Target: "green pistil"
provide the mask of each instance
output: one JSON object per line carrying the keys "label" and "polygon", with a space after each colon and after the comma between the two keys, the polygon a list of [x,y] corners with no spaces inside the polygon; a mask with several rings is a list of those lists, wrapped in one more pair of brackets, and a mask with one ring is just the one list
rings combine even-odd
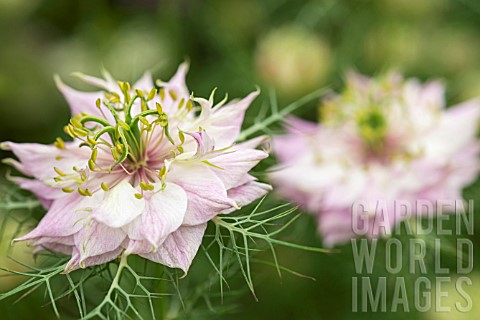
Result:
{"label": "green pistil", "polygon": [[[89,162],[90,170],[106,170],[95,165],[98,147],[106,146],[110,148],[115,161],[108,169],[109,172],[126,160],[134,167],[141,163],[146,149],[144,133],[150,132],[154,126],[159,126],[164,130],[164,135],[173,146],[175,143],[169,132],[169,119],[158,102],[155,109],[149,109],[147,102],[152,100],[158,94],[161,98],[165,94],[164,90],[157,91],[156,87],[147,92],[136,89],[132,90],[129,83],[119,82],[120,91],[123,96],[123,103],[121,96],[115,92],[105,92],[105,99],[96,100],[96,105],[105,118],[98,117],[85,113],[74,116],[65,128],[65,132],[73,138],[77,138],[83,141],[82,146],[86,146],[92,149],[92,156]],[[139,99],[141,100],[142,112],[133,117],[131,113],[133,105]],[[101,108],[102,103],[113,117],[115,123],[109,123]],[[183,152],[182,145],[184,141],[183,132],[179,136],[181,143],[177,148],[179,152]],[[64,148],[63,140],[57,139],[55,145],[60,149]],[[103,134],[109,134],[110,140],[102,139]],[[179,108],[187,107],[184,101],[179,104]],[[151,121],[147,120],[147,116],[157,117]],[[175,92],[168,92],[173,97],[177,97]],[[130,92],[135,92],[132,98]]]}

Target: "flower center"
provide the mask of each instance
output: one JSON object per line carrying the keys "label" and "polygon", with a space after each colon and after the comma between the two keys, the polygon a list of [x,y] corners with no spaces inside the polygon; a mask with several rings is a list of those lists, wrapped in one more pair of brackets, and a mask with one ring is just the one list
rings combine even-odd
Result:
{"label": "flower center", "polygon": [[387,131],[387,122],[384,115],[378,107],[372,107],[364,111],[361,111],[357,116],[356,122],[357,128],[358,133],[368,147],[370,147],[378,151],[382,147]]}
{"label": "flower center", "polygon": [[[79,114],[72,117],[68,125],[64,127],[64,131],[72,138],[83,141],[79,146],[91,148],[91,155],[87,165],[92,172],[112,173],[124,172],[130,175],[137,175],[142,190],[153,190],[151,183],[154,174],[164,185],[166,172],[163,162],[155,158],[155,165],[150,165],[148,157],[149,148],[155,148],[167,141],[170,145],[164,154],[157,157],[164,160],[178,155],[184,152],[183,145],[185,138],[183,132],[179,130],[177,144],[171,136],[169,130],[169,120],[160,102],[153,103],[154,98],[159,95],[158,101],[163,101],[165,97],[164,89],[158,90],[154,88],[147,92],[140,90],[131,90],[130,84],[126,82],[118,82],[121,95],[116,92],[105,92],[105,98],[96,100],[96,106],[101,117],[85,113]],[[177,101],[179,111],[185,108],[187,113],[194,107],[190,99],[186,104],[184,99],[178,100],[177,94],[173,91],[168,91],[173,100]],[[103,150],[102,154],[111,154],[114,162],[108,163],[104,158],[98,159],[99,150]],[[66,148],[62,138],[58,138],[54,145],[61,149]],[[64,180],[67,175],[62,172],[57,179]],[[82,183],[87,179],[84,172],[82,178],[78,183]],[[79,189],[80,194],[92,195],[87,189],[84,193]],[[104,190],[108,190],[108,186],[101,185]],[[65,192],[72,192],[69,187]],[[148,104],[156,106],[151,109]]]}

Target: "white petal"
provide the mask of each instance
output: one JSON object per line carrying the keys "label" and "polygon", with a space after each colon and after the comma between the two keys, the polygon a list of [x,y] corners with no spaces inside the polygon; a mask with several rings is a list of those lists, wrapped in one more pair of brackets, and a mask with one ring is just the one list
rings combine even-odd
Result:
{"label": "white petal", "polygon": [[166,187],[163,191],[154,194],[150,199],[146,199],[146,204],[144,212],[138,217],[124,228],[130,239],[137,240],[148,240],[153,246],[158,247],[164,241],[166,237],[179,228],[182,223],[187,207],[187,196],[184,190],[179,186],[173,183],[168,183]]}
{"label": "white petal", "polygon": [[[103,223],[112,228],[119,228],[131,222],[142,213],[145,207],[145,199],[136,199],[135,194],[137,191],[134,187],[125,181],[119,184],[106,193],[99,207],[95,208],[92,217],[96,220]],[[103,191],[99,191],[96,193],[100,193]]]}

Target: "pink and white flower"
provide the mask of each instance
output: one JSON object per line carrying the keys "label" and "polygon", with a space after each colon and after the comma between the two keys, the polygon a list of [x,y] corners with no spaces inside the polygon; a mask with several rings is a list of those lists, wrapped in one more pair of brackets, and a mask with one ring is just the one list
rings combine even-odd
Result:
{"label": "pink and white flower", "polygon": [[11,150],[19,160],[8,159],[9,163],[24,174],[33,178],[12,177],[22,188],[32,191],[41,201],[48,212],[35,229],[16,241],[27,240],[39,250],[46,249],[72,255],[65,272],[107,262],[122,254],[136,254],[167,266],[187,271],[201,243],[208,221],[219,214],[231,212],[263,196],[270,190],[270,186],[257,181],[247,172],[268,154],[255,148],[261,143],[235,144],[246,110],[259,92],[254,92],[240,100],[214,105],[213,99],[192,98],[184,82],[188,66],[183,63],[169,82],[157,82],[158,90],[147,72],[133,87],[128,83],[115,81],[107,72],[104,79],[78,74],[81,79],[101,89],[95,92],[81,92],[67,86],[57,77],[57,85],[69,104],[73,117],[64,131],[73,138],[73,142],[65,142],[60,138],[52,145],[5,142],[1,145],[3,149]]}
{"label": "pink and white flower", "polygon": [[[354,232],[352,223],[361,223],[365,220],[370,226],[367,236],[376,237],[389,232],[401,220],[394,207],[396,201],[411,203],[412,214],[426,214],[421,210],[416,210],[415,201],[462,200],[461,190],[476,178],[479,168],[479,144],[476,138],[477,128],[480,116],[480,99],[473,100],[445,109],[444,86],[437,81],[421,84],[416,80],[405,80],[399,75],[393,74],[377,79],[370,79],[357,74],[350,74],[343,95],[333,95],[326,99],[321,107],[321,125],[294,118],[287,121],[287,134],[273,138],[273,149],[280,163],[270,175],[271,180],[280,194],[299,204],[306,210],[315,214],[318,220],[318,228],[328,246],[344,242],[357,236]],[[377,212],[375,207],[380,201],[386,204],[386,213],[389,226],[383,230],[373,227]],[[352,205],[360,201],[367,205],[369,217],[359,222],[360,216],[352,215]]]}

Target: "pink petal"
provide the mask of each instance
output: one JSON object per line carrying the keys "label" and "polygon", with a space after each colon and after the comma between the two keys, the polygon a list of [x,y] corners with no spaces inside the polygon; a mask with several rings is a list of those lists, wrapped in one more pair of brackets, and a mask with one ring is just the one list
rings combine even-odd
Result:
{"label": "pink petal", "polygon": [[134,89],[139,89],[144,91],[151,92],[149,91],[155,87],[155,86],[152,79],[152,74],[148,71],[143,74],[143,75],[133,86]]}
{"label": "pink petal", "polygon": [[[215,107],[211,110],[204,110],[208,107],[202,107],[202,113],[199,118],[205,118],[205,123],[200,123],[200,126],[206,130],[212,137],[215,137],[216,145],[217,149],[219,149],[231,146],[237,139],[240,133],[242,123],[243,123],[245,112],[252,102],[258,95],[260,91],[255,91],[239,101],[234,101],[230,102],[224,106],[219,107]],[[204,114],[210,114],[207,116]]]}
{"label": "pink petal", "polygon": [[95,220],[90,220],[74,237],[76,248],[80,254],[79,261],[80,263],[90,257],[98,256],[118,249],[126,237],[125,233],[122,229],[112,228],[104,224],[96,222]]}
{"label": "pink petal", "polygon": [[274,137],[272,141],[273,151],[280,161],[286,163],[293,163],[299,157],[300,157],[311,148],[315,134],[319,131],[319,126],[315,123],[302,120],[292,116],[288,118],[286,127],[289,134],[281,136]]}
{"label": "pink petal", "polygon": [[77,77],[86,83],[98,88],[101,88],[102,90],[111,92],[119,89],[118,84],[113,78],[110,74],[109,72],[104,69],[103,68],[102,73],[104,79],[88,75],[86,75],[80,72],[75,72],[73,75]]}
{"label": "pink petal", "polygon": [[142,256],[148,259],[162,264],[172,268],[179,268],[186,274],[197,252],[202,241],[207,224],[205,223],[194,226],[183,226],[169,236],[156,252],[147,254],[142,254]]}
{"label": "pink petal", "polygon": [[[93,92],[84,92],[78,91],[70,87],[63,83],[59,77],[55,77],[55,81],[58,88],[65,98],[70,107],[72,116],[83,112],[99,117],[103,118],[103,116],[99,109],[96,106],[96,102],[98,98],[103,99],[104,97],[103,91]],[[104,110],[108,114],[110,114],[108,110]]]}
{"label": "pink petal", "polygon": [[317,132],[318,130],[319,125],[317,123],[309,121],[304,120],[300,118],[291,115],[286,118],[286,124],[285,126],[289,133],[299,133],[312,134]]}
{"label": "pink petal", "polygon": [[183,224],[190,225],[195,225],[205,223],[221,212],[232,207],[237,207],[235,202],[228,198],[226,190],[223,183],[210,169],[207,165],[191,165],[175,163],[167,176],[167,182],[174,182],[183,188],[187,195],[188,202]]}
{"label": "pink petal", "polygon": [[73,249],[72,257],[65,268],[64,273],[68,273],[77,269],[81,268],[85,268],[91,266],[103,264],[115,259],[122,253],[123,249],[124,248],[120,247],[114,250],[100,255],[88,257],[83,260],[80,259],[80,254],[76,248]]}
{"label": "pink petal", "polygon": [[221,179],[224,184],[226,189],[228,189],[239,186],[244,181],[243,179],[252,168],[257,165],[259,161],[268,157],[268,154],[260,150],[248,149],[243,150],[233,150],[230,152],[228,151],[208,160],[216,166],[220,167],[221,169],[212,167],[211,170]]}
{"label": "pink petal", "polygon": [[441,120],[440,124],[422,138],[424,142],[426,150],[425,151],[427,155],[435,159],[436,158],[455,155],[461,147],[465,147],[473,141],[477,130],[480,118],[480,99],[475,99],[450,108],[446,110]]}
{"label": "pink petal", "polygon": [[46,250],[54,252],[61,253],[67,255],[71,255],[73,250],[73,246],[71,246],[59,243],[53,242],[49,242],[39,245],[33,252],[34,255],[37,254],[42,251]]}
{"label": "pink petal", "polygon": [[[159,81],[161,86],[163,86],[165,91],[165,95],[164,99],[160,101],[163,107],[165,112],[170,115],[172,112],[176,112],[178,102],[183,98],[185,102],[190,98],[190,94],[185,82],[186,78],[186,74],[189,68],[189,64],[187,62],[183,62],[179,67],[174,76],[167,82]],[[175,102],[169,93],[169,91],[174,91],[177,95],[177,99]]]}
{"label": "pink petal", "polygon": [[65,173],[72,172],[74,166],[81,168],[85,167],[91,155],[91,151],[86,148],[79,148],[77,143],[65,143],[66,149],[59,149],[52,145],[46,145],[31,143],[22,143],[4,142],[0,145],[2,149],[11,151],[18,157],[21,162],[21,166],[15,166],[23,173],[41,180],[49,179],[59,175],[53,168],[56,167]]}
{"label": "pink petal", "polygon": [[84,220],[87,216],[89,212],[82,210],[85,198],[75,194],[71,194],[63,198],[58,199],[53,202],[48,212],[42,219],[36,228],[26,235],[20,238],[16,239],[16,241],[34,240],[39,238],[48,237],[64,237],[72,235],[79,231],[83,226]]}
{"label": "pink petal", "polygon": [[263,135],[248,140],[241,143],[239,143],[235,144],[235,149],[239,150],[242,149],[255,149],[262,145],[266,144],[269,142],[270,138],[269,136]]}
{"label": "pink petal", "polygon": [[[262,197],[272,190],[272,188],[270,185],[253,181],[229,190],[228,189],[228,194],[229,198],[233,199],[240,207],[247,205],[258,199]],[[223,213],[227,213],[231,211],[227,211]]]}
{"label": "pink petal", "polygon": [[188,133],[187,134],[194,138],[197,144],[196,156],[198,157],[211,153],[215,148],[215,143],[213,139],[207,134],[205,130],[201,131]]}
{"label": "pink petal", "polygon": [[146,200],[146,205],[143,213],[122,229],[128,234],[130,239],[135,240],[148,240],[150,248],[160,246],[167,236],[179,228],[182,223],[187,207],[187,196],[184,190],[179,186],[170,182],[163,191],[155,193],[152,197]]}

